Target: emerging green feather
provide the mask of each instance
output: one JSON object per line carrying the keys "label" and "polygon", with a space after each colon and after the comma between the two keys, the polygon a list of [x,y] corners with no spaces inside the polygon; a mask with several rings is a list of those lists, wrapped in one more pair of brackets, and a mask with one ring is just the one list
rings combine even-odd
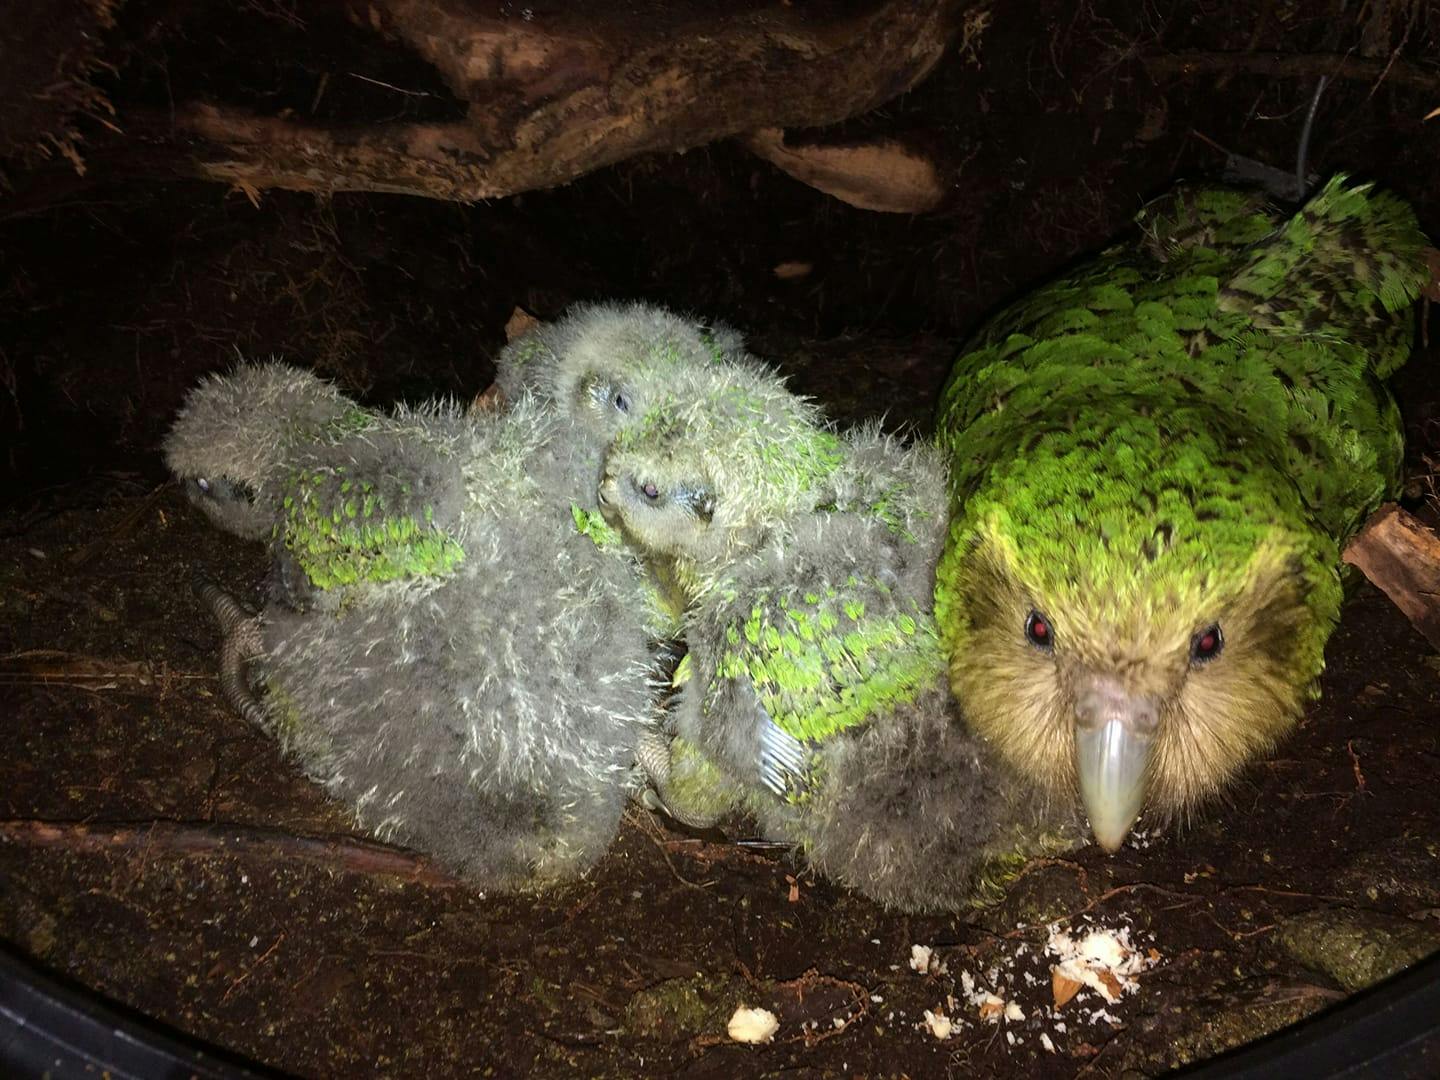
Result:
{"label": "emerging green feather", "polygon": [[343,465],[296,471],[288,477],[277,531],[315,588],[325,590],[366,582],[377,584],[404,578],[439,576],[449,573],[464,560],[464,551],[458,540],[435,527],[432,507],[416,504],[410,484],[387,477],[350,480]]}
{"label": "emerging green feather", "polygon": [[944,661],[933,619],[915,601],[896,597],[878,580],[851,580],[840,590],[828,586],[821,594],[783,586],[755,589],[747,594],[750,612],[740,625],[731,625],[715,672],[719,678],[749,682],[770,719],[783,731],[801,742],[816,742],[868,720],[884,710],[909,701],[943,675]]}

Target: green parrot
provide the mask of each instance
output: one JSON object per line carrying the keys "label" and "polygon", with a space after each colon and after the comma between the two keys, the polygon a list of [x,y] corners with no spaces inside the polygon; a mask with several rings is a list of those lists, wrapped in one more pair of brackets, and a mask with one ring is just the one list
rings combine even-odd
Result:
{"label": "green parrot", "polygon": [[938,571],[935,606],[952,686],[973,729],[1017,769],[1057,795],[1079,792],[1097,842],[1114,851],[1145,808],[1161,820],[1186,815],[1290,729],[1316,684],[1342,601],[1341,547],[1373,508],[1397,490],[1402,451],[1401,418],[1383,382],[1409,355],[1413,321],[1408,309],[1426,280],[1422,235],[1407,205],[1337,176],[1292,215],[1282,217],[1249,192],[1186,185],[1141,211],[1138,234],[1012,305],[990,321],[960,356],[940,397],[936,438],[949,453],[952,517]]}

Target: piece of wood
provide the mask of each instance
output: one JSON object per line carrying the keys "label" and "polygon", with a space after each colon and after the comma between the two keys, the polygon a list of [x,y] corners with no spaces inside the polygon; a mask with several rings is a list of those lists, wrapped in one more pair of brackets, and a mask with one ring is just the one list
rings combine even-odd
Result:
{"label": "piece of wood", "polygon": [[1364,575],[1388,596],[1432,646],[1440,651],[1440,537],[1413,516],[1394,504],[1386,504],[1377,511],[1344,549],[1344,561],[1359,568]]}
{"label": "piece of wood", "polygon": [[868,111],[918,83],[940,58],[968,0],[878,0],[840,5],[763,0],[717,5],[707,0],[678,0],[660,5],[607,4],[560,5],[533,13],[466,0],[369,0],[351,18],[407,46],[431,64],[467,112],[461,121],[335,126],[260,114],[226,103],[182,103],[162,113],[131,110],[121,119],[135,149],[179,172],[223,182],[249,194],[274,187],[323,192],[364,190],[471,202],[554,186],[640,153],[681,151],[766,126],[820,126]]}
{"label": "piece of wood", "polygon": [[289,864],[301,862],[327,869],[393,878],[437,888],[465,888],[465,883],[448,874],[423,857],[389,846],[349,836],[302,836],[270,828],[248,825],[166,821],[134,822],[16,820],[0,820],[0,842],[85,853],[186,857],[208,857],[228,855],[243,859]]}
{"label": "piece of wood", "polygon": [[935,209],[943,200],[946,191],[938,170],[930,160],[890,138],[847,144],[787,144],[783,129],[765,128],[747,135],[742,142],[752,152],[798,180],[858,208],[883,212],[917,214]]}

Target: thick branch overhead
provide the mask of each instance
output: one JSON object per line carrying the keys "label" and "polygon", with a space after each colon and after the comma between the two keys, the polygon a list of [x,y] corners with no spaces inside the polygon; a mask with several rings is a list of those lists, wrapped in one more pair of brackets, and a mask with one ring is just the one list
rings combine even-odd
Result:
{"label": "thick branch overhead", "polygon": [[273,187],[317,191],[365,190],[471,201],[553,186],[643,152],[681,151],[758,128],[826,125],[869,110],[916,84],[943,54],[959,5],[954,0],[896,1],[840,6],[765,2],[719,6],[691,2],[662,5],[638,13],[632,4],[600,16],[590,7],[527,17],[457,0],[378,0],[357,17],[380,32],[401,40],[432,66],[467,110],[464,120],[333,127],[216,103],[183,103],[170,114],[130,115],[131,127],[181,154],[181,171],[255,190]]}

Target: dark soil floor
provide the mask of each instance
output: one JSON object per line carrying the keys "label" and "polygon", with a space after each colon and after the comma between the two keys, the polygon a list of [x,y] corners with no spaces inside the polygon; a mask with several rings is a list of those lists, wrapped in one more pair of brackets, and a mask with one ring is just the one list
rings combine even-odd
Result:
{"label": "dark soil floor", "polygon": [[[1331,645],[1323,695],[1291,739],[1184,830],[1030,866],[995,909],[949,916],[900,917],[811,876],[787,856],[671,832],[637,809],[590,880],[539,899],[486,896],[343,858],[294,837],[346,837],[347,817],[222,704],[215,675],[217,634],[188,585],[200,573],[256,598],[264,553],[212,531],[165,480],[155,446],[189,385],[242,355],[308,363],[371,404],[483,391],[514,306],[551,318],[575,299],[637,296],[729,319],[838,417],[923,426],[954,351],[985,312],[1116,233],[1142,201],[1178,176],[1218,172],[1225,148],[1289,168],[1315,79],[1212,70],[1151,76],[1145,58],[1190,51],[1341,53],[1361,47],[1372,26],[1346,3],[1265,4],[1241,17],[1222,4],[996,5],[989,26],[913,93],[845,130],[895,132],[943,161],[955,188],[944,209],[915,219],[864,213],[796,183],[732,145],[628,162],[561,189],[470,207],[375,196],[242,195],[198,183],[106,180],[101,153],[85,182],[60,193],[54,174],[20,174],[0,213],[0,420],[7,433],[0,553],[0,939],[52,969],[163,1022],[283,1070],[305,1075],[1051,1076],[1153,1074],[1272,1030],[1335,1002],[1369,977],[1440,942],[1440,659],[1380,593],[1360,586]],[[1385,80],[1335,79],[1320,101],[1310,167],[1371,175],[1414,201],[1430,234],[1440,236],[1439,130],[1421,120],[1440,100],[1434,56],[1440,18],[1422,4],[1394,4]],[[265,73],[203,62],[269,32],[303,73],[331,63],[270,15],[283,5],[245,4],[254,26],[156,21],[160,4],[124,8],[112,101],[148,102],[182,84],[239,99]],[[1053,1012],[1045,925],[1127,927],[1156,960],[1133,993],[1102,1011],[1089,991]],[[1440,450],[1440,346],[1426,344],[1396,384],[1410,437],[1409,504],[1425,511]],[[783,1020],[776,1042],[755,1050],[728,1041],[724,1023],[738,1004],[770,1006]],[[1024,1018],[985,1023],[960,996],[961,972],[1019,1005]],[[922,1013],[941,1009],[963,1022],[944,1043],[926,1029]],[[912,945],[935,946],[945,973],[911,970]],[[1320,954],[1356,926],[1366,948]],[[776,276],[784,262],[809,264],[802,277]],[[95,822],[92,834],[36,823]]]}

